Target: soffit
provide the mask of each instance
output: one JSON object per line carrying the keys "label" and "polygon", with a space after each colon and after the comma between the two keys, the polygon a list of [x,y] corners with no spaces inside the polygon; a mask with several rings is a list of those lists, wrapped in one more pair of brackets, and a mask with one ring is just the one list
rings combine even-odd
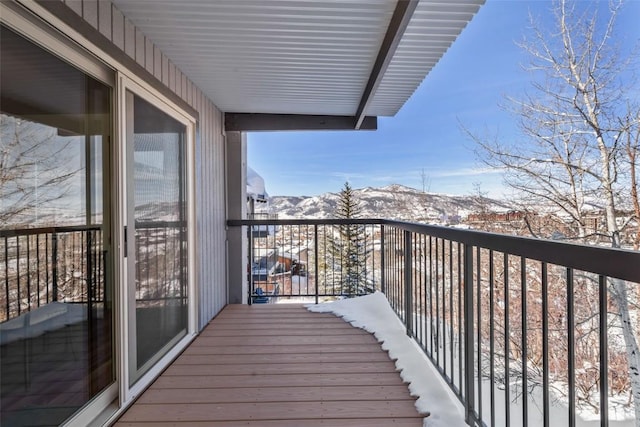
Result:
{"label": "soffit", "polygon": [[[396,5],[392,0],[319,1],[313,0],[180,0],[113,0],[114,4],[223,111],[244,113],[355,115]],[[387,116],[394,115],[409,97],[477,10],[484,0],[446,1],[436,2],[423,0],[419,4],[365,114]]]}
{"label": "soffit", "polygon": [[420,1],[408,25],[367,111],[366,115],[377,116],[385,116],[394,115],[410,97],[427,75],[453,43],[460,33],[478,10],[483,1],[472,1]]}

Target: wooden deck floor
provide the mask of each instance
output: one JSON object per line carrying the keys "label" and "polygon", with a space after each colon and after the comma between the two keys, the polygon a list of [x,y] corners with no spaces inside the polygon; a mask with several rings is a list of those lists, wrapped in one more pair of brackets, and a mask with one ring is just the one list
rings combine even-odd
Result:
{"label": "wooden deck floor", "polygon": [[350,325],[333,315],[310,313],[303,306],[267,304],[250,306],[228,305],[203,331],[200,335],[115,424],[120,427],[177,426],[348,426],[423,426],[423,417],[417,411],[412,398],[389,357],[372,335]]}

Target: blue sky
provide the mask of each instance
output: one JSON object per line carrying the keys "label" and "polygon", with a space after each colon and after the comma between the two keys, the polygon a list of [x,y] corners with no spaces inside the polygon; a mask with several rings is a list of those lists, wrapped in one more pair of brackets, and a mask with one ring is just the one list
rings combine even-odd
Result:
{"label": "blue sky", "polygon": [[[463,195],[473,193],[477,184],[491,196],[500,197],[508,193],[503,186],[501,174],[482,165],[476,158],[473,144],[460,130],[460,123],[477,132],[498,133],[502,139],[514,136],[513,118],[498,107],[506,95],[517,96],[529,87],[531,76],[521,68],[529,59],[516,44],[528,32],[530,12],[544,22],[551,21],[551,1],[488,0],[479,12],[409,100],[394,118],[379,118],[377,131],[341,132],[293,132],[253,133],[248,135],[248,164],[265,179],[267,192],[271,195],[312,195],[339,191],[347,180],[355,188],[384,186],[395,183],[422,189],[422,169],[427,178],[427,191]],[[640,39],[640,0],[632,0],[627,3],[618,23],[618,32],[627,40],[620,40],[626,47]]]}

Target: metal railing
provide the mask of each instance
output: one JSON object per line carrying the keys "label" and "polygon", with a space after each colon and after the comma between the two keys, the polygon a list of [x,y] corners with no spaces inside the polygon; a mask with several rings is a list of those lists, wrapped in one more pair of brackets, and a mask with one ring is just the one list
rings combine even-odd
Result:
{"label": "metal railing", "polygon": [[93,302],[104,300],[104,273],[105,261],[102,249],[102,230],[100,226],[69,226],[40,228],[0,230],[0,318],[1,323],[54,301],[70,303],[87,303],[90,297]]}
{"label": "metal railing", "polygon": [[172,301],[186,306],[188,296],[187,289],[187,227],[185,221],[137,221],[135,225],[136,277],[135,283],[136,287],[135,296],[139,307],[143,306],[147,307],[166,304]]}
{"label": "metal railing", "polygon": [[379,248],[375,244],[379,241],[381,229],[380,224],[367,220],[362,221],[354,220],[246,220],[252,224],[247,230],[249,245],[249,255],[247,271],[250,288],[248,298],[249,303],[266,302],[274,298],[290,298],[305,299],[316,303],[322,299],[339,296],[353,296],[362,295],[381,289],[382,267]]}
{"label": "metal railing", "polygon": [[[382,289],[399,318],[464,406],[467,424],[481,426],[521,425],[525,426],[576,425],[580,414],[588,414],[590,420],[598,419],[601,426],[608,426],[612,418],[634,417],[628,352],[629,332],[637,340],[640,333],[640,252],[582,245],[386,220],[297,220],[269,221],[243,220],[227,222],[231,226],[247,226],[250,251],[249,259],[250,303],[257,287],[278,281],[278,275],[293,271],[285,261],[297,252],[299,262],[305,264],[310,285],[304,292],[284,291],[279,297],[303,296],[317,302],[323,297],[351,296]],[[338,263],[360,257],[360,268],[367,285],[345,293],[345,267]],[[351,258],[338,256],[335,250],[323,250],[326,241],[330,247],[344,247],[345,226],[366,229],[353,244],[358,248]],[[282,273],[272,266],[282,262]]]}
{"label": "metal railing", "polygon": [[[104,247],[102,225],[89,226],[73,226],[0,230],[0,324],[52,302],[77,303],[96,303],[105,301],[105,279],[107,251]],[[186,225],[179,221],[136,222],[136,300],[150,306],[164,303],[170,300],[181,300],[184,304],[187,298],[186,285]]]}

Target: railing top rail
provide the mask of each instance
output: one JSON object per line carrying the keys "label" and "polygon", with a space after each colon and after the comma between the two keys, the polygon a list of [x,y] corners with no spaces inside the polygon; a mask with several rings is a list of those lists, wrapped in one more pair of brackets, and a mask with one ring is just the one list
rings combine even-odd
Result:
{"label": "railing top rail", "polygon": [[102,225],[76,225],[72,226],[58,226],[48,227],[30,228],[8,229],[0,229],[0,238],[32,235],[41,234],[62,233],[84,231],[97,231],[102,229]]}
{"label": "railing top rail", "polygon": [[561,241],[540,239],[461,229],[439,226],[380,219],[291,219],[289,220],[230,220],[226,223],[230,226],[274,225],[337,225],[360,224],[377,224],[391,226],[412,232],[426,234],[435,237],[523,257],[529,259],[619,279],[640,283],[640,252],[636,251],[598,246],[592,246]]}
{"label": "railing top rail", "polygon": [[594,246],[560,241],[517,236],[420,224],[397,221],[386,221],[385,224],[398,227],[410,231],[427,234],[441,238],[526,258],[614,278],[640,283],[640,252],[636,251],[600,246]]}
{"label": "railing top rail", "polygon": [[[97,224],[99,225],[83,225],[61,226],[57,226],[30,228],[0,229],[0,238],[25,236],[41,234],[64,233],[86,231],[97,231],[102,229],[103,225]],[[174,221],[136,221],[135,226],[140,229],[163,228],[185,226],[187,222],[183,221],[178,220]]]}
{"label": "railing top rail", "polygon": [[386,221],[382,219],[276,219],[278,220],[272,219],[271,220],[265,219],[245,219],[241,220],[228,220],[227,225],[232,227],[235,226],[248,226],[271,225],[341,225],[360,224],[365,225],[382,224]]}
{"label": "railing top rail", "polygon": [[186,227],[187,223],[186,221],[177,220],[169,221],[141,221],[135,220],[135,227],[139,229],[156,228],[184,227]]}

